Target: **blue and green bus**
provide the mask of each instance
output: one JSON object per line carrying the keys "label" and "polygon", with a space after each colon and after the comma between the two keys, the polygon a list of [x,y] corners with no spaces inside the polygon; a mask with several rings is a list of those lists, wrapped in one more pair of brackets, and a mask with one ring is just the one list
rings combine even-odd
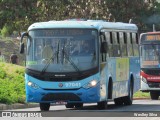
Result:
{"label": "blue and green bus", "polygon": [[[84,103],[97,103],[97,107],[100,109],[106,109],[108,101],[114,101],[116,105],[131,105],[133,100],[133,93],[140,89],[140,78],[139,73],[140,69],[139,60],[138,37],[137,33],[138,29],[136,25],[132,24],[117,22],[108,22],[100,20],[92,20],[78,21],[66,20],[64,21],[51,21],[34,23],[29,27],[27,32],[23,33],[21,37],[20,53],[26,53],[26,70],[25,77],[26,99],[27,102],[35,102],[40,104],[40,109],[45,111],[49,110],[51,103],[64,102],[67,109],[68,108],[82,108]],[[26,45],[24,45],[24,39],[27,37]]]}

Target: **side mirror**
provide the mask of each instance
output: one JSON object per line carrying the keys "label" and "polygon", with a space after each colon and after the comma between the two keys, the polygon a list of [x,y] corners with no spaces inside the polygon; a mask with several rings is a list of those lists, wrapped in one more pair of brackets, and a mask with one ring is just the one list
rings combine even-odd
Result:
{"label": "side mirror", "polygon": [[24,53],[24,43],[20,43],[20,52],[19,50],[20,54],[22,54]]}
{"label": "side mirror", "polygon": [[20,49],[19,51],[22,55],[24,52],[24,46],[23,39],[25,36],[28,37],[28,33],[26,32],[24,32],[23,34],[22,32],[20,44]]}
{"label": "side mirror", "polygon": [[102,42],[101,47],[101,53],[107,53],[108,49],[108,45],[107,42]]}

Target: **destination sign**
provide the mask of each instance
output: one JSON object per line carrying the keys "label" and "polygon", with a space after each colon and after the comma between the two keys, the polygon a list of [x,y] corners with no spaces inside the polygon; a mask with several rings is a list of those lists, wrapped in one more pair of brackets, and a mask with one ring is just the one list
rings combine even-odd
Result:
{"label": "destination sign", "polygon": [[54,29],[50,30],[34,30],[34,35],[37,36],[71,36],[84,35],[89,34],[87,35],[92,34],[93,31],[95,31],[95,30],[91,30],[87,29],[89,30],[84,29],[86,30],[82,29]]}
{"label": "destination sign", "polygon": [[160,41],[160,35],[159,34],[157,35],[147,35],[146,38],[147,41],[152,41],[156,40]]}
{"label": "destination sign", "polygon": [[59,35],[80,35],[84,34],[84,30],[72,29],[65,30],[61,29],[59,30],[43,30],[43,34],[46,36]]}

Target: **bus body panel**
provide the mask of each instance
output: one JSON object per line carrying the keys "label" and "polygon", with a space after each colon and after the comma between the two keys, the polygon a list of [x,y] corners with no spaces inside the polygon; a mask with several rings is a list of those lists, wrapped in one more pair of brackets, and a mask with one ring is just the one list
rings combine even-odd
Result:
{"label": "bus body panel", "polygon": [[140,64],[139,57],[133,58],[135,57],[130,57],[130,71],[129,69],[130,73],[130,78],[132,74],[134,78],[134,92],[138,91],[140,87],[140,72],[139,74],[140,68]]}
{"label": "bus body panel", "polygon": [[107,63],[102,63],[100,66],[100,88],[101,86],[100,93],[100,101],[103,101],[109,99],[107,98],[108,92],[107,90],[108,86],[107,88],[108,84],[108,74],[107,65],[108,67]]}
{"label": "bus body panel", "polygon": [[115,67],[117,68],[115,68],[116,72],[115,70],[116,74],[115,72],[116,77],[114,81],[113,88],[114,89],[116,89],[115,94],[113,94],[115,97],[116,98],[124,96],[127,96],[128,94],[128,88],[129,72],[129,58],[119,58],[115,59],[116,61]]}
{"label": "bus body panel", "polygon": [[[140,84],[140,79],[139,72],[140,68],[139,61],[139,57],[135,58],[133,57],[129,57],[131,58],[108,58],[107,61],[109,63],[105,64],[106,63],[101,64],[101,74],[100,85],[103,85],[102,88],[106,88],[106,91],[103,90],[105,89],[101,89],[102,94],[101,95],[101,100],[107,100],[108,92],[108,83],[110,78],[112,79],[113,85],[113,89],[112,98],[114,99],[119,97],[126,96],[128,95],[128,91],[130,83],[130,71],[133,74],[134,78],[134,93],[139,90]],[[103,84],[107,84],[105,85]]]}

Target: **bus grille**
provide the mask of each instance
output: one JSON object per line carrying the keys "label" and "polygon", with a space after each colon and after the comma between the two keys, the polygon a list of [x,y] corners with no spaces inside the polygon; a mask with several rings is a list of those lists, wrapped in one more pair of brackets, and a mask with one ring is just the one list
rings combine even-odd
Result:
{"label": "bus grille", "polygon": [[45,94],[47,95],[43,96],[42,101],[55,101],[53,100],[62,101],[69,101],[67,100],[72,101],[81,101],[81,99],[79,98],[80,97],[72,93],[48,93],[50,94]]}
{"label": "bus grille", "polygon": [[152,82],[148,82],[149,87],[152,88],[160,88],[160,83]]}

